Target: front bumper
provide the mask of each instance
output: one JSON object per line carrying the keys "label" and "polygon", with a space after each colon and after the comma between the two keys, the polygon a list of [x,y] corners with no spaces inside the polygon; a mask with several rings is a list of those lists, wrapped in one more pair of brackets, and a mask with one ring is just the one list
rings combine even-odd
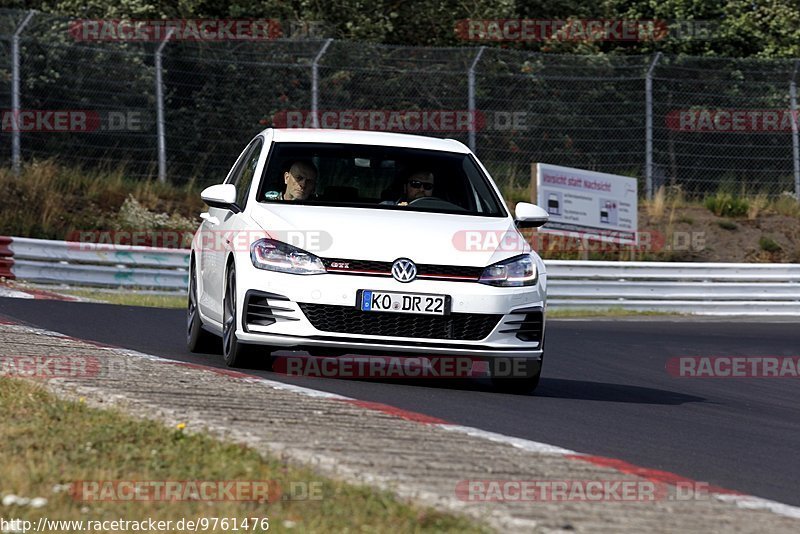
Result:
{"label": "front bumper", "polygon": [[[542,358],[545,324],[545,279],[543,274],[537,285],[520,288],[502,288],[471,282],[420,280],[404,284],[386,277],[333,274],[302,276],[259,270],[251,266],[237,267],[238,339],[243,343],[267,345],[278,348],[338,353],[424,353],[438,356],[453,355],[484,358],[507,357]],[[422,319],[410,322],[407,314],[357,312],[356,295],[362,289],[449,295],[451,299],[451,314],[446,321]],[[392,335],[373,335],[368,328],[370,322],[386,324],[389,316],[395,316],[389,321],[413,326],[392,329]],[[327,322],[308,315],[310,308],[332,311],[345,315],[345,320]],[[431,323],[417,328],[416,322]],[[381,321],[372,320],[377,315],[383,316]],[[357,314],[369,314],[368,319]]]}

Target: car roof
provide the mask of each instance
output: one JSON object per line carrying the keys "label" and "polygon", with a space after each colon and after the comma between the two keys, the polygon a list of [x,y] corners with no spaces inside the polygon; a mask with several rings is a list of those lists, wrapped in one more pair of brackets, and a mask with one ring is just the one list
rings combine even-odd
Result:
{"label": "car roof", "polygon": [[274,142],[332,143],[343,144],[373,145],[412,148],[461,153],[469,153],[469,149],[463,144],[457,140],[396,133],[369,131],[334,129],[292,129],[268,129],[264,131],[265,135],[272,131]]}

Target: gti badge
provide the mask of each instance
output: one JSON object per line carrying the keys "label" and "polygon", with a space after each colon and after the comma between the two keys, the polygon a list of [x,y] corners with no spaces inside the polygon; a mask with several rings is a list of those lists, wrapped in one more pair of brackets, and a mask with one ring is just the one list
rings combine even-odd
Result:
{"label": "gti badge", "polygon": [[395,260],[392,266],[392,276],[398,281],[404,283],[411,282],[416,278],[417,272],[416,265],[411,260],[403,258]]}

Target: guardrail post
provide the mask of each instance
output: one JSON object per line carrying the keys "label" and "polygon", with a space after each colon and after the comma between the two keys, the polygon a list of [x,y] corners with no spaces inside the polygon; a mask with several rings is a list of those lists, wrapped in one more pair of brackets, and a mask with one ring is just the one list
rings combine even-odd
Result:
{"label": "guardrail post", "polygon": [[15,175],[19,177],[21,158],[21,141],[19,125],[20,99],[20,74],[19,41],[21,33],[28,24],[35,14],[35,10],[31,10],[16,29],[12,37],[11,48],[12,76],[11,98],[12,98],[11,108],[12,117],[15,125],[12,131],[12,170]]}
{"label": "guardrail post", "polygon": [[165,125],[164,102],[164,94],[162,68],[162,56],[163,50],[172,35],[174,28],[170,28],[164,39],[159,45],[155,53],[155,82],[157,125],[158,163],[158,178],[159,182],[165,183],[167,171],[166,152]]}
{"label": "guardrail post", "polygon": [[646,189],[646,196],[648,200],[652,200],[653,190],[653,93],[653,72],[663,54],[659,51],[654,58],[646,74],[646,86],[645,90],[646,104],[646,158],[645,167]]}
{"label": "guardrail post", "polygon": [[800,203],[800,142],[798,130],[797,83],[796,78],[800,61],[795,61],[795,65],[790,86],[790,99],[792,118],[792,134],[793,156],[793,164],[795,191],[795,197]]}
{"label": "guardrail post", "polygon": [[332,38],[328,38],[320,50],[315,57],[312,63],[312,86],[311,103],[312,123],[314,128],[319,128],[318,111],[318,99],[319,95],[318,82],[319,78],[318,71],[319,62],[327,50],[333,40]]}
{"label": "guardrail post", "polygon": [[468,71],[468,108],[472,122],[469,131],[468,145],[471,151],[474,153],[476,152],[476,130],[477,122],[475,118],[476,109],[475,98],[475,70],[486,47],[480,47]]}

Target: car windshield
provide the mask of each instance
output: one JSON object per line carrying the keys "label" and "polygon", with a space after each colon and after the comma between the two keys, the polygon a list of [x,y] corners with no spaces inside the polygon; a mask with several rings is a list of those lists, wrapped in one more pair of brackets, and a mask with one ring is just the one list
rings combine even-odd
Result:
{"label": "car windshield", "polygon": [[507,214],[488,179],[471,156],[467,154],[394,147],[339,144],[274,143],[258,191],[258,200],[265,203],[290,201],[306,205],[330,205],[372,209],[421,211],[502,217]]}

